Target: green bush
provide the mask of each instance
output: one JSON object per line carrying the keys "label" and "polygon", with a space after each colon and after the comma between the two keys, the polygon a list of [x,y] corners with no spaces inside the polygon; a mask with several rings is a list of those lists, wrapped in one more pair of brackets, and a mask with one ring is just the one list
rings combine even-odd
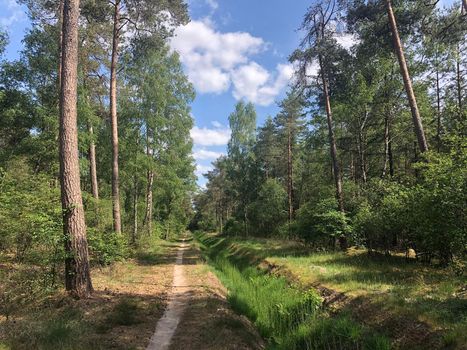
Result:
{"label": "green bush", "polygon": [[119,261],[125,259],[129,254],[129,247],[127,238],[123,234],[119,234],[110,232],[104,232],[92,228],[88,228],[87,233],[91,263],[95,265],[108,265],[115,261]]}
{"label": "green bush", "polygon": [[296,234],[307,242],[314,245],[322,247],[334,247],[337,240],[341,237],[348,237],[353,230],[346,215],[337,209],[337,204],[335,198],[330,198],[319,201],[317,204],[311,203],[307,203],[298,211],[296,220],[293,225],[293,230]]}

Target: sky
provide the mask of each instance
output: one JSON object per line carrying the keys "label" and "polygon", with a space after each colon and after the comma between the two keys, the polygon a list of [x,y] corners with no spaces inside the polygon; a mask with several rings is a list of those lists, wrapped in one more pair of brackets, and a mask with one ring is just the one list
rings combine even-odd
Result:
{"label": "sky", "polygon": [[[195,124],[191,132],[194,144],[193,153],[197,166],[198,183],[202,188],[207,180],[201,175],[212,168],[211,162],[226,152],[226,146],[230,136],[228,125],[228,116],[232,112],[237,101],[242,100],[254,103],[257,113],[257,122],[260,126],[269,115],[274,116],[278,110],[277,103],[284,95],[293,73],[293,70],[287,59],[299,43],[300,35],[297,31],[307,8],[311,4],[311,0],[188,0],[191,22],[177,29],[175,35],[170,44],[173,49],[178,51],[186,74],[196,89],[196,98],[192,105],[192,113]],[[22,46],[21,41],[29,26],[29,22],[23,8],[13,0],[0,0],[0,25],[8,31],[10,43],[7,48],[6,59],[17,59]],[[441,0],[440,5],[450,5],[454,0]],[[352,44],[352,38],[343,38],[343,44]]]}

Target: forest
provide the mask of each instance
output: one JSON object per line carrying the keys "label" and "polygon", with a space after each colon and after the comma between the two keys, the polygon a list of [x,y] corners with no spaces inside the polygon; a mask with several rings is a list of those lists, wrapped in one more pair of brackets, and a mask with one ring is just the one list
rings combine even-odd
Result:
{"label": "forest", "polygon": [[170,46],[178,28],[189,24],[191,0],[18,0],[32,26],[26,31],[17,60],[8,58],[9,30],[0,26],[0,350],[29,349],[463,349],[467,346],[467,90],[467,2],[463,0],[441,8],[437,1],[403,0],[310,0],[296,33],[300,44],[286,57],[294,72],[284,94],[276,103],[278,112],[260,122],[256,104],[239,98],[227,118],[230,136],[225,153],[213,161],[203,186],[198,185],[191,131],[195,126],[192,108],[197,90],[185,70],[183,58]]}

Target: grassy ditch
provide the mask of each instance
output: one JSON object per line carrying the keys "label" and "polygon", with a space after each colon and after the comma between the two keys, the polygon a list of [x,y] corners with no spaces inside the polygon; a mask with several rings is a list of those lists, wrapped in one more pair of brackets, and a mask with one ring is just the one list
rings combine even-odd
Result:
{"label": "grassy ditch", "polygon": [[346,316],[342,315],[332,317],[322,306],[322,299],[313,289],[303,290],[297,286],[292,286],[285,278],[273,276],[257,269],[252,255],[235,255],[225,238],[197,234],[197,238],[210,264],[214,266],[217,274],[229,292],[228,299],[233,308],[253,321],[263,337],[268,341],[269,349],[370,349],[374,350],[391,348],[388,340],[384,337],[370,332],[364,327],[356,323]]}

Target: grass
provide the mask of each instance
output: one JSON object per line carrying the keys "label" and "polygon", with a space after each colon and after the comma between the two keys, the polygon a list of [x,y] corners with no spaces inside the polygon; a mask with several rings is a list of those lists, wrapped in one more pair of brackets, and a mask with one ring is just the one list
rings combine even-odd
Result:
{"label": "grass", "polygon": [[325,310],[321,309],[322,299],[313,289],[303,290],[290,285],[285,277],[275,277],[259,270],[254,266],[249,266],[254,258],[254,254],[242,253],[235,249],[229,249],[228,240],[204,236],[197,236],[210,262],[214,266],[219,277],[229,291],[228,299],[233,308],[238,312],[245,315],[252,320],[264,338],[268,339],[269,349],[375,349],[389,349],[389,342],[382,336],[369,333],[368,329],[354,322],[344,315],[331,319]]}
{"label": "grass", "polygon": [[[336,252],[312,252],[305,246],[297,242],[268,239],[205,236],[201,239],[210,249],[211,258],[217,254],[221,254],[243,272],[260,267],[279,276],[285,276],[288,282],[293,282],[302,290],[322,287],[345,296],[345,301],[331,304],[334,313],[345,314],[347,319],[352,319],[387,335],[395,348],[457,348],[462,349],[467,343],[467,293],[466,277],[457,275],[452,268],[438,268],[418,263],[414,260],[408,261],[403,256],[370,256],[363,250],[350,249],[348,253]],[[303,337],[304,331],[301,326],[296,329],[298,338]]]}
{"label": "grass", "polygon": [[[171,254],[173,243],[158,241],[146,246],[135,253],[135,258],[113,264],[104,268],[93,269],[92,276],[95,292],[92,298],[87,300],[73,300],[60,288],[45,293],[29,293],[33,296],[15,306],[6,308],[1,305],[0,326],[0,350],[25,349],[53,350],[110,349],[128,349],[145,348],[163,311],[166,297],[172,276],[172,266],[163,258]],[[8,274],[4,273],[0,274],[0,286],[4,285],[5,277],[13,274],[18,276],[19,280],[13,286],[23,281],[30,281],[13,272],[14,265],[8,265]],[[9,298],[10,304],[17,301]],[[9,319],[5,317],[8,310]]]}

